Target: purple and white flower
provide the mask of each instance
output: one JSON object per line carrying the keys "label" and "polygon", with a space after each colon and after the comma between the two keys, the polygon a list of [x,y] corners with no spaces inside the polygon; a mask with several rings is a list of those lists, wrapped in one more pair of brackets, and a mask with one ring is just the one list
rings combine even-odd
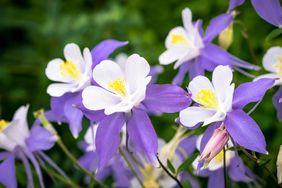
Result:
{"label": "purple and white flower", "polygon": [[281,121],[282,117],[282,106],[281,102],[282,98],[282,86],[281,88],[282,82],[282,48],[278,46],[274,47],[271,47],[266,53],[263,58],[263,68],[271,73],[263,74],[256,78],[256,80],[263,78],[271,78],[276,79],[274,85],[279,86],[280,86],[278,91],[274,95],[272,100],[277,112],[277,116]]}
{"label": "purple and white flower", "polygon": [[51,111],[46,114],[49,121],[65,122],[69,123],[69,126],[73,136],[77,138],[79,134],[82,129],[82,122],[83,114],[78,107],[82,100],[81,97],[81,93],[83,89],[93,83],[92,69],[99,63],[103,60],[107,58],[114,50],[127,44],[127,42],[122,42],[110,39],[101,42],[94,48],[90,52],[87,47],[83,50],[83,57],[78,47],[76,44],[69,44],[65,46],[64,52],[66,59],[66,61],[57,58],[49,62],[49,63],[46,69],[46,74],[48,78],[55,81],[59,81],[64,83],[51,84],[46,91],[52,96],[51,101]]}
{"label": "purple and white flower", "polygon": [[99,126],[97,130],[96,142],[96,150],[99,157],[99,169],[105,166],[108,161],[114,156],[120,144],[120,139],[119,132],[125,124],[129,142],[133,144],[135,150],[145,155],[153,164],[157,164],[156,154],[157,152],[157,136],[149,118],[146,112],[159,112],[172,113],[180,111],[189,105],[191,101],[186,92],[181,88],[175,85],[165,84],[161,85],[153,84],[149,84],[152,76],[149,76],[150,68],[148,61],[136,54],[129,56],[124,67],[110,60],[105,60],[94,67],[93,74],[93,78],[97,85],[91,85],[84,89],[82,93],[82,102],[85,108],[89,111],[87,117],[92,113],[95,121],[95,114],[99,113],[99,120],[97,122]]}
{"label": "purple and white flower", "polygon": [[16,172],[15,163],[15,159],[19,159],[23,162],[25,169],[27,175],[28,183],[27,187],[34,187],[32,174],[29,162],[30,161],[34,167],[38,176],[40,185],[43,188],[44,188],[43,178],[41,172],[37,159],[38,158],[45,161],[54,166],[50,159],[45,155],[42,151],[52,148],[57,138],[53,135],[46,129],[38,125],[34,125],[29,131],[27,120],[27,114],[29,106],[27,105],[19,108],[15,113],[13,118],[11,122],[0,120],[0,148],[6,151],[1,151],[0,156],[0,160],[3,160],[0,166],[0,182],[4,185],[9,188],[17,188]]}
{"label": "purple and white flower", "polygon": [[211,43],[213,39],[230,25],[233,19],[233,16],[229,14],[223,14],[218,16],[211,21],[206,30],[205,35],[202,30],[201,21],[199,20],[193,24],[192,19],[192,15],[191,10],[187,8],[182,11],[182,18],[184,27],[179,26],[171,30],[166,38],[165,43],[166,51],[161,54],[159,58],[160,64],[166,65],[175,62],[174,67],[175,69],[179,68],[179,71],[176,77],[174,79],[172,83],[181,84],[185,74],[189,71],[190,80],[199,75],[203,75],[205,70],[209,71],[213,71],[217,65],[228,65],[234,68],[239,69],[243,68],[257,70],[260,68],[256,66],[249,64],[230,54],[223,49]]}
{"label": "purple and white flower", "polygon": [[197,104],[197,106],[188,107],[180,112],[180,121],[185,127],[192,128],[197,125],[202,125],[204,126],[216,122],[222,123],[225,128],[234,141],[243,147],[250,150],[266,154],[266,144],[264,136],[256,122],[246,113],[241,109],[249,103],[260,101],[268,89],[272,87],[274,81],[273,79],[265,78],[252,82],[248,82],[241,85],[234,91],[234,85],[232,82],[233,75],[231,69],[227,66],[218,66],[214,71],[212,77],[212,82],[206,77],[202,76],[198,76],[191,81],[187,89],[192,93],[192,98]]}

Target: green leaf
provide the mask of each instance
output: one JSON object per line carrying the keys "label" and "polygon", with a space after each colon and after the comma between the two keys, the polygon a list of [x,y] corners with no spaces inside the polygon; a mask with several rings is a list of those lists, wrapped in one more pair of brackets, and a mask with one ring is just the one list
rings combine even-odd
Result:
{"label": "green leaf", "polygon": [[171,160],[167,160],[167,165],[169,170],[170,170],[174,175],[176,171],[174,167],[170,161]]}
{"label": "green leaf", "polygon": [[266,38],[266,41],[269,41],[274,39],[280,35],[282,34],[282,29],[280,28],[278,28],[274,30],[269,34],[268,35]]}
{"label": "green leaf", "polygon": [[187,170],[188,168],[196,158],[198,155],[198,153],[195,153],[193,154],[189,157],[181,164],[177,170],[177,175],[182,171]]}

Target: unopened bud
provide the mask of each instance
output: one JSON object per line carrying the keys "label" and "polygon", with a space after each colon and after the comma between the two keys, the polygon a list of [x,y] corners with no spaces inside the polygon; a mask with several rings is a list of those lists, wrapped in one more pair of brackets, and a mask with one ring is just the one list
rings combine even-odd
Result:
{"label": "unopened bud", "polygon": [[277,159],[277,174],[278,184],[281,184],[282,182],[282,146],[281,144]]}
{"label": "unopened bud", "polygon": [[206,145],[200,157],[200,160],[205,160],[205,164],[208,164],[224,147],[228,141],[229,139],[229,135],[227,131],[223,125],[222,124],[219,128],[215,129],[212,136]]}
{"label": "unopened bud", "polygon": [[223,48],[227,50],[229,48],[233,41],[233,23],[231,23],[228,27],[219,34],[219,45]]}

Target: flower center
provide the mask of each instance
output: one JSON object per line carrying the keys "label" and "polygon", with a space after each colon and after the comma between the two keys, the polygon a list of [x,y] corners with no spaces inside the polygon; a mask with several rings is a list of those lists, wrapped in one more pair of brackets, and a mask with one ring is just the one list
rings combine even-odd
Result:
{"label": "flower center", "polygon": [[282,56],[280,55],[276,55],[275,58],[277,61],[273,66],[273,68],[278,72],[276,73],[282,74]]}
{"label": "flower center", "polygon": [[224,153],[222,149],[215,157],[215,159],[219,162],[221,162],[222,161],[224,157]]}
{"label": "flower center", "polygon": [[0,121],[0,131],[2,131],[8,126],[10,122],[6,121],[2,119]]}
{"label": "flower center", "polygon": [[116,78],[118,79],[109,82],[108,84],[108,88],[113,91],[117,94],[118,94],[122,96],[126,96],[127,94],[127,93],[125,85],[125,81],[124,79]]}
{"label": "flower center", "polygon": [[69,61],[65,61],[60,64],[60,74],[65,77],[70,77],[70,78],[75,80],[79,80],[81,76],[81,74],[77,67],[73,62]]}
{"label": "flower center", "polygon": [[178,44],[191,45],[191,43],[187,38],[187,37],[182,34],[172,34],[171,37],[171,43],[174,44]]}
{"label": "flower center", "polygon": [[203,107],[210,108],[216,108],[218,107],[218,103],[215,95],[215,92],[214,92],[209,89],[202,89],[197,93],[196,98],[197,102],[203,106]]}

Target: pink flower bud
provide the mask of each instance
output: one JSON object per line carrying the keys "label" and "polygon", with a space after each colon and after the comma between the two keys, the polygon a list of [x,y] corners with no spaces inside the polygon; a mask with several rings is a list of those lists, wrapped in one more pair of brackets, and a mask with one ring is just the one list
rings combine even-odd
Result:
{"label": "pink flower bud", "polygon": [[279,185],[281,182],[282,184],[282,146],[281,144],[277,159],[277,177]]}
{"label": "pink flower bud", "polygon": [[224,147],[226,143],[227,143],[229,139],[229,135],[224,126],[222,124],[219,128],[215,129],[212,136],[206,145],[200,157],[200,160],[205,160],[205,162],[206,164],[210,162]]}

